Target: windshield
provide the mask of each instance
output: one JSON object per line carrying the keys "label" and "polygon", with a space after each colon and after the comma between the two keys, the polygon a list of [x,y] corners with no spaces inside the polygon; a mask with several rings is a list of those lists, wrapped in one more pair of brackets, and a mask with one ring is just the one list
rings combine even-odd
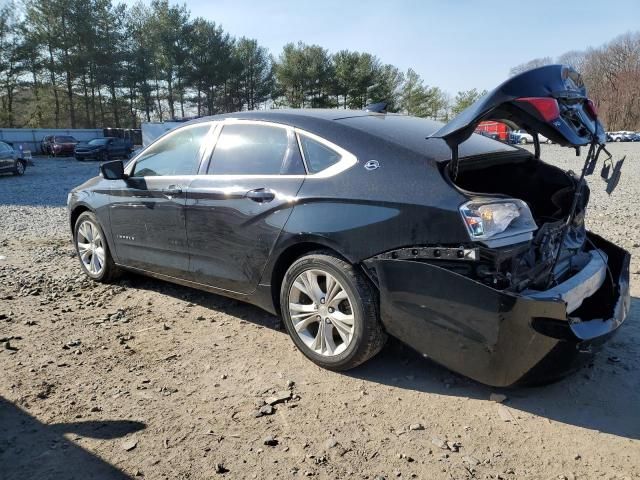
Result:
{"label": "windshield", "polygon": [[91,145],[104,145],[107,143],[108,139],[102,138],[98,138],[100,139],[94,139],[88,142],[90,146]]}
{"label": "windshield", "polygon": [[75,143],[77,142],[74,137],[68,136],[58,136],[54,138],[57,143]]}

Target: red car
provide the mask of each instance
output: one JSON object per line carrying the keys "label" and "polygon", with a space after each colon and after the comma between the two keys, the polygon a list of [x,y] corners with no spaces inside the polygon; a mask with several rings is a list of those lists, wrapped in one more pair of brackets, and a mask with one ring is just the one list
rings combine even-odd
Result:
{"label": "red car", "polygon": [[71,136],[53,136],[48,145],[48,149],[47,153],[54,156],[73,156],[76,146],[79,142],[75,138]]}

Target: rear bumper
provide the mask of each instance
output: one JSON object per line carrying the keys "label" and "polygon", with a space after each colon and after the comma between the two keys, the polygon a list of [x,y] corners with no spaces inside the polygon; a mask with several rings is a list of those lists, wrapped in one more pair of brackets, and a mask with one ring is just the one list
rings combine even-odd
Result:
{"label": "rear bumper", "polygon": [[486,384],[496,386],[509,386],[520,383],[540,382],[561,376],[575,369],[616,332],[627,316],[630,307],[629,280],[630,254],[623,249],[589,232],[589,239],[606,254],[608,269],[611,273],[596,291],[586,288],[582,290],[586,296],[572,313],[567,313],[567,304],[563,299],[566,293],[575,303],[575,291],[581,288],[573,282],[565,282],[565,290],[556,287],[550,296],[506,293],[429,263],[409,260],[371,259],[365,263],[376,272],[379,281],[382,321],[389,333],[447,368]]}

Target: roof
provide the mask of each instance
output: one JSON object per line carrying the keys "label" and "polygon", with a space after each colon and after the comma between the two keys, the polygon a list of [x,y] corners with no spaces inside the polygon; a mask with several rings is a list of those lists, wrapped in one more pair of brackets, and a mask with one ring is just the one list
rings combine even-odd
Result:
{"label": "roof", "polygon": [[[227,118],[268,121],[291,125],[322,136],[341,128],[354,129],[359,133],[371,135],[437,161],[445,161],[451,158],[451,151],[441,139],[427,138],[443,126],[442,122],[400,114],[367,112],[360,110],[336,109],[275,109],[248,111],[215,115],[194,120],[193,123],[202,121],[219,120]],[[513,151],[518,150],[513,147],[480,135],[473,135],[460,146],[460,157],[496,152]]]}

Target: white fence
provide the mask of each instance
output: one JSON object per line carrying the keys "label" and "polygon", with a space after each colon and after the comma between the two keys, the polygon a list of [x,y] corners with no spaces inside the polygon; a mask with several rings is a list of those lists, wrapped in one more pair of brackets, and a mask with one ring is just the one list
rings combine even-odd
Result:
{"label": "white fence", "polygon": [[13,128],[0,128],[0,141],[4,141],[12,143],[15,149],[20,149],[20,145],[24,151],[28,150],[36,154],[40,154],[40,143],[44,136],[51,135],[66,135],[74,137],[77,141],[86,141],[104,136],[102,129],[35,129]]}

